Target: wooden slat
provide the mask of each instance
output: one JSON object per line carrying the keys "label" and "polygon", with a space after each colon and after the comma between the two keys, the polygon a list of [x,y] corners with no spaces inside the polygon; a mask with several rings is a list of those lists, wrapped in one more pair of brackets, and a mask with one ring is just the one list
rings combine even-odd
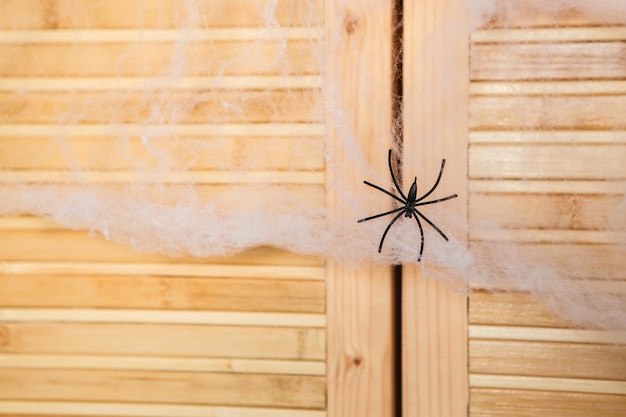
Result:
{"label": "wooden slat", "polygon": [[566,194],[617,195],[622,195],[626,181],[620,180],[613,181],[609,180],[599,180],[595,181],[581,180],[562,180],[558,181],[526,180],[500,180],[496,181],[484,180],[471,180],[469,183],[469,191],[472,193],[537,194]]}
{"label": "wooden slat", "polygon": [[613,345],[542,342],[483,340],[470,340],[469,347],[469,372],[481,374],[517,375],[543,377],[576,378],[583,378],[626,381],[626,345]]}
{"label": "wooden slat", "polygon": [[[467,33],[463,28],[467,27],[469,18],[463,1],[403,1],[403,129],[402,146],[404,155],[403,178],[415,177],[414,167],[419,166],[421,170],[420,179],[428,184],[433,184],[441,159],[447,159],[446,171],[440,186],[448,190],[447,194],[456,193],[460,196],[443,209],[455,213],[460,230],[465,229],[463,222],[467,215],[464,202],[467,198],[466,190],[467,142],[468,51]],[[406,417],[467,417],[467,300],[462,291],[455,292],[442,281],[428,278],[430,273],[420,265],[404,265],[402,273],[402,399],[402,414]],[[422,266],[431,267],[427,244]],[[464,238],[451,231],[446,231],[455,240]]]}
{"label": "wooden slat", "polygon": [[48,44],[68,43],[72,44],[83,43],[95,43],[176,42],[184,40],[191,42],[208,41],[245,41],[264,40],[319,39],[323,33],[322,27],[288,27],[274,28],[268,27],[246,28],[233,27],[215,28],[181,29],[176,28],[168,29],[143,29],[139,31],[131,29],[51,29],[29,30],[0,30],[0,43],[15,44],[35,43]]}
{"label": "wooden slat", "polygon": [[578,145],[582,144],[609,145],[622,145],[626,143],[626,132],[613,130],[596,130],[592,131],[578,130],[515,130],[511,131],[507,130],[475,130],[469,134],[470,144],[524,144],[528,145],[543,144],[559,144]]}
{"label": "wooden slat", "polygon": [[158,371],[211,372],[253,373],[258,374],[311,375],[325,375],[325,363],[321,361],[269,360],[248,359],[200,358],[187,357],[181,358],[134,356],[110,356],[60,355],[9,354],[0,354],[0,368],[25,368],[66,369],[104,369]]}
{"label": "wooden slat", "polygon": [[13,415],[18,414],[22,417],[65,417],[69,416],[82,417],[92,416],[107,417],[204,417],[208,416],[217,417],[326,417],[325,411],[317,410],[274,408],[229,407],[177,404],[139,404],[129,403],[95,402],[28,401],[0,401],[0,415]]}
{"label": "wooden slat", "polygon": [[186,13],[186,5],[176,0],[165,0],[157,2],[150,0],[139,0],[131,2],[123,0],[108,0],[104,3],[97,0],[87,0],[78,3],[72,0],[52,0],[42,4],[39,0],[8,0],[4,6],[5,10],[0,17],[0,28],[30,29],[77,28],[153,28],[202,27],[257,27],[266,23],[266,17],[271,16],[281,26],[318,25],[323,24],[323,2],[319,0],[312,0],[308,13],[295,13],[291,3],[276,3],[274,7],[264,11],[256,0],[233,0],[225,2],[213,1],[195,5],[193,11],[200,17],[194,18]]}
{"label": "wooden slat", "polygon": [[[149,131],[153,137],[159,137],[172,135],[191,136],[217,136],[221,137],[228,136],[262,136],[291,137],[295,136],[304,137],[311,136],[318,137],[323,135],[324,128],[323,124],[309,123],[244,123],[240,124],[210,124],[154,125],[149,125]],[[71,136],[114,136],[123,135],[124,137],[145,135],[148,126],[140,124],[119,124],[115,125],[99,124],[73,125],[52,125],[24,124],[10,125],[6,124],[0,131],[0,137]]]}
{"label": "wooden slat", "polygon": [[[626,332],[616,332],[595,330],[535,327],[479,325],[470,325],[468,329],[468,334],[471,339],[480,339],[516,341],[560,342],[565,343],[604,344],[608,345],[621,344],[626,344]],[[492,314],[498,313],[495,310]]]}
{"label": "wooden slat", "polygon": [[223,278],[102,276],[8,276],[0,275],[0,307],[26,307],[123,308],[244,311],[322,313],[325,308],[325,290],[323,281],[290,280],[286,279],[273,280],[270,270],[267,279]]}
{"label": "wooden slat", "polygon": [[6,353],[27,354],[102,355],[175,356],[179,357],[280,359],[291,360],[321,360],[325,359],[325,332],[318,328],[263,327],[231,326],[214,326],[183,324],[67,323],[24,323],[0,323],[0,352]]}
{"label": "wooden slat", "polygon": [[[512,129],[525,130],[574,129],[583,130],[605,129],[624,140],[624,133],[615,131],[626,129],[626,117],[620,109],[626,107],[626,95],[576,96],[568,96],[475,96],[470,99],[470,128],[478,130]],[[572,132],[574,137],[589,132]],[[546,136],[550,136],[550,132],[545,132]]]}
{"label": "wooden slat", "polygon": [[98,323],[157,323],[180,324],[252,326],[301,327],[325,327],[325,316],[321,314],[271,313],[258,312],[190,311],[153,310],[97,309],[11,308],[1,308],[0,313],[0,321],[7,322],[75,322]]}
{"label": "wooden slat", "polygon": [[[152,138],[147,140],[136,137],[127,138],[122,142],[114,137],[72,137],[64,139],[62,148],[54,138],[34,137],[0,138],[3,151],[0,155],[0,166],[6,170],[66,170],[70,161],[77,161],[74,165],[86,170],[104,170],[163,169],[176,170],[187,169],[191,172],[206,170],[277,171],[322,170],[324,166],[322,138],[295,137],[205,138]],[[267,158],[258,157],[260,151],[267,152]]]}
{"label": "wooden slat", "polygon": [[289,123],[319,121],[320,117],[320,92],[316,89],[300,89],[288,90],[275,89],[271,90],[229,91],[211,91],[210,93],[198,91],[169,91],[154,94],[154,102],[149,102],[141,91],[134,94],[127,91],[113,92],[109,91],[73,92],[69,91],[16,93],[0,92],[0,121],[4,124],[21,124],[25,123],[52,124],[60,122],[91,124],[112,123],[142,123],[154,116],[153,112],[158,108],[165,112],[162,121],[168,120],[168,113],[178,109],[176,113],[176,123],[205,123],[208,114],[212,119],[227,123],[252,123],[283,122]]}
{"label": "wooden slat", "polygon": [[617,196],[562,194],[558,195],[550,194],[512,194],[504,195],[503,194],[474,194],[469,201],[469,216],[472,229],[478,228],[482,224],[490,224],[505,228],[543,229],[598,230],[613,230],[612,215],[617,212],[623,199]]}
{"label": "wooden slat", "polygon": [[[255,278],[276,280],[280,279],[293,280],[324,280],[324,268],[320,266],[282,266],[278,264],[274,265],[234,265],[205,263],[189,264],[133,263],[109,263],[73,262],[0,262],[0,272],[7,275],[42,275],[81,276],[88,274],[91,279],[95,276],[122,275],[128,279],[150,275],[161,277],[174,277],[189,278],[193,277],[243,279]],[[252,255],[257,251],[249,251],[248,254]],[[53,229],[61,229],[60,225]],[[42,232],[49,229],[41,228]],[[249,263],[255,260],[250,258]],[[270,256],[272,251],[267,251]]]}
{"label": "wooden slat", "polygon": [[[544,265],[572,278],[584,278],[624,280],[624,250],[619,246],[580,243],[576,244],[566,243],[550,243],[538,244],[521,242],[511,246],[497,240],[492,240],[484,247],[478,242],[472,242],[472,246],[477,253],[484,257],[488,253],[493,253],[493,243],[497,241],[503,255],[511,251],[517,262],[522,258],[527,265]],[[580,288],[586,288],[583,281]],[[483,249],[489,252],[482,253]],[[572,285],[576,284],[572,281]]]}
{"label": "wooden slat", "polygon": [[249,76],[197,77],[182,77],[174,84],[170,77],[117,77],[111,76],[101,77],[20,77],[0,78],[0,91],[8,91],[13,93],[26,92],[65,92],[69,90],[74,92],[87,91],[94,93],[113,90],[123,90],[127,91],[141,90],[148,94],[158,91],[187,90],[198,90],[213,89],[217,90],[232,89],[288,89],[321,88],[321,78],[316,75],[251,75]]}
{"label": "wooden slat", "polygon": [[470,387],[485,388],[503,388],[527,390],[548,391],[575,392],[586,393],[609,394],[616,394],[626,396],[626,382],[622,381],[614,381],[582,379],[553,378],[541,377],[515,376],[470,374],[469,382]]}
{"label": "wooden slat", "polygon": [[[4,57],[0,67],[0,74],[6,77],[42,76],[51,77],[94,77],[111,75],[124,76],[157,76],[172,70],[172,55],[186,62],[186,66],[180,75],[186,76],[193,75],[214,76],[219,73],[226,75],[243,75],[262,74],[266,75],[287,74],[310,74],[319,72],[319,63],[309,40],[293,40],[291,41],[235,42],[217,41],[209,43],[186,42],[184,49],[175,43],[99,44],[31,44],[26,48],[21,45],[0,44],[0,55]],[[254,59],[249,58],[249,54],[254,54]]]}
{"label": "wooden slat", "polygon": [[55,184],[78,183],[120,183],[124,184],[133,183],[182,184],[266,184],[270,183],[277,184],[324,184],[324,172],[295,171],[291,172],[262,171],[185,171],[146,172],[136,171],[84,171],[78,172],[66,171],[38,170],[36,171],[4,171],[0,173],[0,181],[7,183],[51,183]]}
{"label": "wooden slat", "polygon": [[469,151],[470,164],[469,171],[470,177],[474,179],[496,178],[507,179],[572,179],[576,180],[585,179],[597,180],[608,179],[626,179],[626,167],[623,162],[626,158],[626,147],[620,146],[576,145],[578,146],[560,145],[517,146],[505,145],[472,145]]}
{"label": "wooden slat", "polygon": [[536,82],[472,82],[469,89],[470,95],[474,96],[479,95],[556,95],[561,94],[565,95],[570,94],[580,95],[603,94],[610,95],[623,94],[626,90],[626,81],[584,80],[560,81],[542,81]]}
{"label": "wooden slat", "polygon": [[4,261],[43,262],[138,262],[189,263],[193,260],[202,264],[209,264],[214,263],[231,265],[240,263],[251,265],[321,265],[322,258],[296,254],[290,255],[283,251],[266,247],[250,250],[230,259],[221,257],[213,257],[200,259],[188,258],[173,258],[163,255],[154,255],[136,252],[129,248],[109,242],[98,236],[90,237],[86,233],[66,230],[47,233],[28,231],[3,231],[0,235],[0,258]]}
{"label": "wooden slat", "polygon": [[489,241],[512,242],[541,244],[548,243],[580,243],[609,245],[619,243],[620,233],[612,231],[576,230],[532,229],[497,229],[492,227],[483,229],[477,228],[471,231],[469,236],[471,241]]}
{"label": "wooden slat", "polygon": [[617,79],[626,77],[626,59],[623,54],[624,42],[597,42],[593,43],[583,42],[579,43],[571,42],[563,44],[559,43],[522,44],[473,44],[470,71],[471,80],[536,80],[540,79],[557,80],[588,79]]}
{"label": "wooden slat", "polygon": [[[357,178],[351,161],[358,147],[372,168],[378,172],[385,172],[384,154],[389,147],[392,128],[392,35],[394,27],[392,2],[373,0],[349,0],[340,2],[327,0],[325,4],[326,42],[325,61],[326,78],[331,88],[326,89],[325,101],[330,108],[343,112],[341,117],[328,118],[326,156],[335,163],[327,171],[327,207],[333,219],[356,226],[353,204],[345,198],[340,189],[363,189],[362,178]],[[396,359],[393,324],[393,278],[391,268],[366,264],[358,267],[330,259],[327,265],[327,332],[328,336],[327,359],[327,411],[329,417],[395,417],[397,389],[394,366]],[[346,135],[356,138],[355,149],[347,149],[345,140]]]}
{"label": "wooden slat", "polygon": [[120,402],[179,403],[250,406],[284,407],[322,409],[324,405],[324,378],[311,376],[216,373],[203,373],[85,370],[31,369],[0,369],[0,399],[7,400],[107,401]]}
{"label": "wooden slat", "polygon": [[617,27],[609,26],[607,27],[600,27],[560,28],[556,30],[552,28],[503,29],[478,30],[471,33],[470,38],[471,42],[476,43],[526,42],[550,42],[601,41],[626,40],[626,27]]}
{"label": "wooden slat", "polygon": [[470,297],[468,315],[470,324],[480,324],[514,326],[569,327],[571,324],[559,317],[551,311],[539,300],[534,296],[523,293],[513,293],[509,292],[493,293],[479,291],[473,292]]}
{"label": "wooden slat", "polygon": [[621,417],[626,414],[626,398],[621,395],[617,395],[564,392],[551,392],[516,390],[500,389],[483,389],[473,388],[470,392],[470,407],[469,412],[472,417],[490,417],[494,416],[505,417],[536,417],[542,415],[548,415],[554,417],[587,417],[591,416],[614,417]]}

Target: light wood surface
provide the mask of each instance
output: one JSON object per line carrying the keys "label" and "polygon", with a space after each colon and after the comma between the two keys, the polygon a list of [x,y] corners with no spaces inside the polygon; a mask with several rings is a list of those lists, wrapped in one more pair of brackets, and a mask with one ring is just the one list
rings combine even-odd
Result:
{"label": "light wood surface", "polygon": [[[425,183],[433,183],[441,159],[446,158],[446,171],[439,187],[445,189],[444,195],[457,193],[459,198],[451,201],[443,210],[450,210],[462,220],[467,216],[465,205],[461,202],[466,201],[467,127],[467,101],[458,97],[466,97],[468,89],[466,14],[463,1],[442,2],[433,1],[404,2],[403,115],[404,178],[411,178],[418,174]],[[461,417],[467,415],[467,300],[463,292],[457,293],[443,282],[428,278],[419,265],[404,265],[403,270],[402,287],[403,417]],[[428,263],[428,244],[422,262]],[[409,165],[408,161],[416,163],[420,171]],[[464,236],[455,234],[454,239],[464,240]],[[445,74],[445,87],[442,80],[441,74]],[[445,225],[439,224],[446,231]]]}
{"label": "light wood surface", "polygon": [[[502,28],[477,31],[471,36],[470,137],[469,191],[470,245],[481,254],[495,243],[504,248],[510,242],[527,265],[549,265],[571,278],[572,288],[594,297],[608,293],[618,303],[626,294],[623,251],[616,245],[618,237],[612,219],[622,199],[626,156],[624,152],[626,117],[618,110],[626,92],[622,74],[625,68],[621,52],[625,34],[624,27],[593,27],[580,16],[520,16],[514,18],[523,28]],[[538,299],[527,294],[474,291],[469,299],[469,328],[470,416],[620,416],[626,414],[626,337],[623,333],[579,328],[577,324],[559,317]],[[501,289],[514,290],[524,286],[502,280]],[[543,24],[553,27],[532,28]]]}
{"label": "light wood surface", "polygon": [[[199,204],[258,187],[288,193],[313,209],[325,205],[323,139],[325,131],[321,101],[322,78],[315,44],[324,36],[323,7],[315,0],[309,13],[297,13],[287,1],[262,10],[256,0],[190,2],[167,1],[5,1],[0,5],[0,99],[1,183],[10,198],[24,198],[24,192],[13,192],[10,181],[27,181],[34,195],[46,186],[51,193],[79,193],[95,185],[107,187],[111,199],[130,185],[142,189],[145,197],[158,196],[150,182],[166,180],[168,193],[160,202],[177,204],[181,192],[194,182]],[[131,248],[46,220],[15,216],[0,220],[0,415],[49,416],[234,416],[324,417],[326,413],[326,270],[323,259],[267,247],[254,248],[231,256],[198,258],[139,253]],[[77,176],[67,168],[71,160],[86,174]],[[176,58],[185,62],[184,71],[177,72]],[[159,151],[174,155],[169,161],[157,156]],[[239,103],[238,112],[226,107]],[[144,172],[132,172],[140,164]],[[267,18],[276,23],[270,30]]]}
{"label": "light wood surface", "polygon": [[[331,120],[329,124],[327,151],[335,166],[327,168],[327,204],[332,213],[347,223],[357,223],[350,203],[337,194],[336,180],[341,179],[342,186],[367,192],[362,182],[365,178],[356,178],[350,167],[349,150],[342,148],[344,142],[337,137],[347,128],[354,135],[368,162],[379,172],[386,172],[386,154],[391,142],[392,24],[393,5],[391,1],[365,0],[327,1],[325,5],[327,44],[327,75],[326,105],[344,110],[346,126],[340,125],[345,120]],[[327,359],[328,381],[328,393],[327,404],[329,417],[391,417],[395,415],[395,391],[400,388],[395,385],[393,326],[393,287],[391,267],[377,267],[367,264],[356,266],[329,260],[327,285],[328,345]]]}

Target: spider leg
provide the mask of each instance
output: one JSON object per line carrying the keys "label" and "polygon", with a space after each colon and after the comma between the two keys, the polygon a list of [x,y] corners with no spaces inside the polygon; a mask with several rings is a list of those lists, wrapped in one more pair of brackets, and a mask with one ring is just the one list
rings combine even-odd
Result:
{"label": "spider leg", "polygon": [[396,178],[395,177],[392,167],[391,161],[392,151],[393,150],[389,149],[388,158],[388,163],[391,176],[394,184],[397,190],[404,199],[405,200],[407,200],[407,196],[403,193]]}
{"label": "spider leg", "polygon": [[379,254],[381,252],[383,243],[385,238],[393,223],[403,214],[404,214],[404,211],[402,211],[396,215],[389,224],[385,230],[382,236],[379,246],[378,250]]}
{"label": "spider leg", "polygon": [[445,159],[442,159],[442,162],[439,174],[432,188],[426,193],[416,200],[416,202],[417,202],[421,201],[427,197],[435,190],[439,183],[441,179],[443,171],[445,164]]}
{"label": "spider leg", "polygon": [[418,262],[420,262],[422,257],[424,246],[424,237],[423,228],[418,216],[412,216],[414,217],[418,225],[420,232],[421,240],[420,249],[418,257]]}
{"label": "spider leg", "polygon": [[436,203],[452,199],[458,197],[457,193],[449,196],[435,200],[426,202],[421,202],[414,205],[414,207],[417,206],[427,205]]}
{"label": "spider leg", "polygon": [[383,192],[397,200],[406,205],[407,201],[402,199],[386,190],[378,186],[367,181],[364,181],[365,184],[370,186]]}
{"label": "spider leg", "polygon": [[449,240],[447,236],[432,222],[426,217],[421,213],[417,210],[415,209],[414,208],[413,213],[418,215],[430,225],[447,241]]}
{"label": "spider leg", "polygon": [[405,207],[400,207],[383,213],[368,217],[361,219],[357,221],[358,223],[366,221],[380,217],[397,212],[405,209]]}

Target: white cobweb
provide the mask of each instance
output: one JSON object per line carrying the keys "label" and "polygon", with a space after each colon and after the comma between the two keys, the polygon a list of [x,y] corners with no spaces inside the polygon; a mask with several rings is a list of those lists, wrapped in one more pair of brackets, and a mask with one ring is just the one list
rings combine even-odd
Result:
{"label": "white cobweb", "polygon": [[[138,10],[131,27],[142,36],[104,51],[109,61],[84,55],[94,43],[80,38],[98,25],[90,20],[97,14],[77,2],[54,19],[63,22],[66,34],[67,68],[52,68],[34,45],[15,43],[14,54],[2,58],[0,73],[19,77],[24,52],[32,54],[30,75],[61,77],[61,83],[72,78],[104,77],[101,85],[85,88],[79,83],[51,89],[47,96],[36,88],[15,86],[0,104],[0,121],[10,127],[20,142],[6,140],[1,153],[0,214],[8,215],[28,214],[51,219],[66,227],[100,233],[106,238],[142,251],[180,256],[226,256],[254,246],[271,245],[302,253],[319,255],[353,263],[371,262],[392,264],[416,261],[420,237],[413,220],[401,219],[390,231],[381,254],[377,252],[381,234],[390,218],[359,224],[355,220],[390,209],[390,198],[370,187],[347,188],[342,173],[389,188],[391,179],[370,167],[358,146],[345,112],[334,98],[342,93],[342,85],[324,76],[325,52],[322,2],[307,0],[284,2],[268,0],[228,2],[189,0],[182,2],[154,2],[146,9]],[[610,258],[599,258],[595,251],[564,253],[559,257],[533,249],[533,245],[500,244],[498,240],[466,246],[466,224],[444,207],[425,212],[451,239],[447,243],[425,223],[426,239],[423,266],[437,275],[460,277],[485,289],[512,288],[540,295],[577,322],[613,329],[626,329],[626,303],[620,291],[596,291],[597,280],[620,282],[626,265],[626,186],[623,180],[612,191],[610,209],[603,212],[609,227],[598,232],[610,237],[613,247]],[[626,5],[621,1],[473,1],[467,3],[472,19],[468,32],[490,23],[505,27],[522,14],[582,16],[594,25],[626,24]],[[324,187],[328,187],[354,209],[354,222],[348,223],[326,209]],[[255,3],[242,22],[243,31],[227,31],[228,22],[219,23],[226,3],[235,8]],[[8,103],[34,108],[30,114],[46,114],[37,122],[48,127],[40,134],[35,125],[23,130]],[[324,123],[334,125],[345,157],[339,164],[326,151]],[[445,171],[433,199],[461,191],[448,188]],[[506,230],[489,221],[481,226],[506,241]],[[385,160],[391,131],[376,151]],[[106,3],[88,3],[100,13],[106,13]],[[131,17],[124,17],[111,33],[122,30]],[[150,27],[141,27],[144,16],[154,19]],[[330,172],[332,180],[325,184],[324,172]],[[361,88],[377,88],[374,82]],[[163,56],[164,44],[170,45]]]}

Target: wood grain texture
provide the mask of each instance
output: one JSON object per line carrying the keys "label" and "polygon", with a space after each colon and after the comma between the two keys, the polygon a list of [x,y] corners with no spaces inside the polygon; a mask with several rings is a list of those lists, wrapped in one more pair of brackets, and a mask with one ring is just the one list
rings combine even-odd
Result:
{"label": "wood grain texture", "polygon": [[[463,1],[440,2],[434,1],[404,2],[403,115],[403,150],[405,155],[411,155],[411,159],[405,158],[405,177],[414,177],[406,160],[418,164],[425,173],[437,172],[439,159],[446,158],[445,187],[460,195],[445,208],[455,212],[461,220],[467,216],[463,202],[466,198],[467,122],[468,70],[467,65],[468,53],[466,27],[466,12]],[[403,266],[402,290],[403,294],[402,330],[403,340],[403,416],[408,417],[461,417],[467,415],[467,299],[439,281],[427,279],[419,265]],[[444,84],[440,74],[446,74]]]}
{"label": "wood grain texture", "polygon": [[0,400],[61,400],[164,403],[174,404],[178,403],[301,408],[320,409],[324,408],[324,394],[325,378],[309,376],[248,374],[242,375],[227,373],[194,373],[172,372],[61,370],[52,369],[0,369]]}
{"label": "wood grain texture", "polygon": [[474,417],[490,417],[494,416],[509,417],[535,417],[541,415],[549,415],[555,417],[584,417],[593,416],[620,417],[626,413],[626,402],[622,396],[617,395],[557,392],[473,388],[470,392],[470,415]]}
{"label": "wood grain texture", "polygon": [[[393,319],[393,285],[391,268],[368,265],[352,266],[329,259],[327,285],[328,344],[327,363],[328,392],[327,407],[328,417],[392,417],[395,411],[394,392],[401,387],[395,386],[394,372]],[[392,24],[393,2],[386,0],[343,0],[325,2],[326,30],[326,80],[328,84],[326,104],[337,107],[346,113],[344,118],[370,165],[380,172],[386,171],[385,161],[377,156],[385,153],[390,144],[392,109],[391,95],[392,69]],[[362,188],[362,178],[356,178],[350,167],[350,153],[355,151],[343,148],[343,126],[335,124],[337,120],[329,120],[327,150],[330,159],[336,162],[335,170],[327,170],[327,207],[339,219],[354,223],[354,214],[350,203],[337,194],[335,182],[340,177],[343,185],[355,189]],[[340,89],[337,96],[332,95],[338,85]]]}
{"label": "wood grain texture", "polygon": [[[252,42],[238,42],[216,41],[208,43],[188,42],[184,48],[175,43],[153,43],[145,42],[134,44],[130,43],[106,44],[33,44],[26,48],[21,45],[0,44],[0,55],[5,56],[0,66],[0,74],[8,77],[37,76],[54,77],[94,77],[115,75],[120,76],[162,76],[172,71],[171,57],[175,56],[188,63],[181,75],[185,76],[196,75],[214,76],[222,70],[224,75],[253,74],[273,75],[280,74],[311,74],[319,72],[313,45],[309,40],[293,40],[285,43],[276,41]],[[250,49],[255,50],[255,59],[246,59],[246,54],[250,54]]]}
{"label": "wood grain texture", "polygon": [[[176,0],[163,0],[156,2],[152,0],[141,0],[130,3],[124,0],[109,0],[104,3],[97,0],[89,0],[78,3],[72,0],[53,0],[43,3],[38,0],[7,0],[4,5],[5,11],[0,18],[0,27],[15,29],[65,29],[82,28],[86,29],[99,28],[113,29],[118,28],[173,28],[184,27],[186,23],[191,27],[257,27],[266,23],[256,0],[209,1],[196,4],[196,12],[200,18],[190,20],[185,10],[185,5]],[[281,26],[319,25],[323,24],[323,0],[312,0],[309,13],[293,14],[292,4],[279,2],[274,9],[268,10]]]}
{"label": "wood grain texture", "polygon": [[0,401],[0,415],[14,416],[18,414],[22,417],[65,417],[69,416],[82,417],[92,416],[107,417],[204,417],[208,416],[217,417],[326,417],[325,411],[300,409],[278,408],[231,407],[181,404],[174,405],[170,404],[148,404],[101,402],[75,402],[41,401],[34,402],[22,401]]}
{"label": "wood grain texture", "polygon": [[140,356],[242,358],[323,360],[325,356],[325,332],[319,328],[301,328],[250,326],[215,326],[184,324],[157,324],[99,323],[43,323],[31,322],[17,323],[3,322],[0,328],[0,352],[22,354],[56,354]]}
{"label": "wood grain texture", "polygon": [[550,43],[546,42],[539,44],[529,44],[525,43],[513,44],[500,43],[496,44],[473,44],[472,49],[471,75],[472,81],[489,80],[531,80],[550,79],[559,80],[582,79],[623,79],[626,74],[626,59],[623,53],[626,43],[622,42],[598,42],[594,43],[586,42]]}
{"label": "wood grain texture", "polygon": [[272,280],[270,272],[267,279],[225,278],[217,278],[118,276],[0,276],[0,307],[57,307],[118,308],[248,311],[322,313],[325,309],[325,286],[322,281],[290,280]]}
{"label": "wood grain texture", "polygon": [[516,375],[547,377],[592,379],[626,381],[626,347],[622,345],[611,345],[568,343],[485,340],[471,340],[469,344],[469,373],[485,374]]}
{"label": "wood grain texture", "polygon": [[[194,181],[198,206],[238,193],[242,195],[262,183],[270,194],[283,192],[310,208],[325,205],[322,110],[320,96],[322,82],[318,60],[323,21],[321,2],[260,4],[255,0],[180,2],[176,0],[143,1],[5,0],[0,7],[0,53],[5,57],[0,66],[0,164],[7,198],[29,198],[46,188],[52,193],[81,193],[95,182],[108,186],[108,201],[130,184],[140,180],[144,199],[158,198],[161,204],[179,204],[180,193]],[[196,258],[146,254],[47,220],[17,216],[0,219],[0,398],[0,415],[151,416],[270,416],[325,417],[326,400],[325,268],[323,259],[266,247],[254,248],[232,256]],[[32,195],[9,184],[16,179],[30,181]],[[85,175],[80,181],[67,167],[70,159]],[[160,192],[148,183],[157,180],[171,181]],[[147,142],[146,128],[154,134]],[[165,151],[170,159],[155,155]]]}
{"label": "wood grain texture", "polygon": [[195,357],[131,356],[75,355],[17,354],[0,354],[0,368],[84,369],[123,370],[203,372],[270,374],[299,375],[313,375],[324,376],[326,371],[325,362],[321,361],[287,360]]}

